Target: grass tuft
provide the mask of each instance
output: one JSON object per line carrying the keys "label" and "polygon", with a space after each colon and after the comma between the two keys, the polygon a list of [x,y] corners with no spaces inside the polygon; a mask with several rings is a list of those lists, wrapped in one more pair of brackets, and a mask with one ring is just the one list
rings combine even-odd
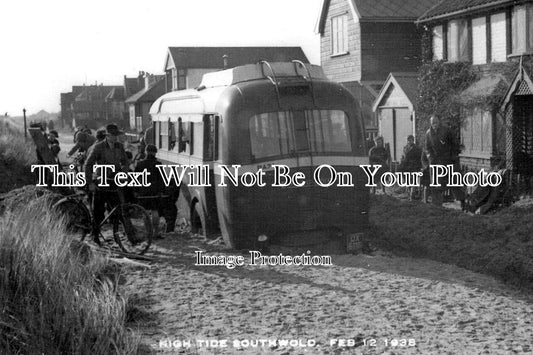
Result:
{"label": "grass tuft", "polygon": [[24,166],[29,166],[35,163],[36,159],[35,146],[30,136],[25,140],[22,132],[8,122],[2,122],[0,125],[0,159],[8,163],[13,163],[15,162]]}
{"label": "grass tuft", "polygon": [[70,241],[64,230],[64,223],[50,212],[48,198],[39,198],[28,205],[8,213],[0,219],[0,353],[26,354],[43,353],[60,354],[133,354],[137,352],[138,340],[125,326],[127,301],[116,294],[112,282],[105,282],[103,277],[109,269],[105,258],[94,255],[84,260],[71,246]]}

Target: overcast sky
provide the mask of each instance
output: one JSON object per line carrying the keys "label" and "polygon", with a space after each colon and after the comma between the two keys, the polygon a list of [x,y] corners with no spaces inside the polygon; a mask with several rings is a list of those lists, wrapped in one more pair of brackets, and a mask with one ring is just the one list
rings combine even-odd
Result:
{"label": "overcast sky", "polygon": [[263,45],[284,46],[301,46],[312,64],[320,64],[319,39],[314,30],[320,8],[321,0],[132,0],[125,1],[119,0],[1,0],[0,5],[0,67],[3,71],[0,77],[0,114],[7,112],[12,116],[21,115],[25,106],[29,115],[43,108],[49,112],[59,112],[60,92],[70,92],[73,85],[101,83],[108,85],[122,85],[124,75],[135,76],[140,70],[155,73],[162,73],[167,47],[172,46],[259,46]]}

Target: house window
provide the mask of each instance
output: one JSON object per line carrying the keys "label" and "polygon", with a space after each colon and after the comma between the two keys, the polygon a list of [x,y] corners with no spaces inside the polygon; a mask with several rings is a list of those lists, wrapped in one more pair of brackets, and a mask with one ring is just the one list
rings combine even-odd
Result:
{"label": "house window", "polygon": [[448,41],[447,45],[448,53],[448,61],[452,62],[463,61],[471,61],[470,52],[470,48],[469,27],[467,19],[460,19],[458,20],[453,20],[448,23]]}
{"label": "house window", "polygon": [[513,9],[512,20],[512,48],[513,54],[521,54],[527,52],[533,51],[533,6],[529,4],[525,5],[517,6]]}
{"label": "house window", "polygon": [[172,89],[173,91],[186,89],[186,73],[185,69],[172,69]]}
{"label": "house window", "polygon": [[177,89],[180,90],[186,89],[186,71],[183,69],[178,69],[177,72]]}
{"label": "house window", "polygon": [[332,55],[347,53],[348,51],[348,14],[343,14],[343,15],[332,17],[331,21],[332,25]]}
{"label": "house window", "polygon": [[472,20],[472,43],[473,49],[472,60],[473,64],[487,64],[487,38],[486,17],[480,17]]}
{"label": "house window", "polygon": [[433,53],[433,60],[442,60],[444,59],[443,32],[443,27],[444,26],[440,25],[439,26],[435,26],[433,29],[432,41]]}
{"label": "house window", "polygon": [[174,91],[178,90],[177,70],[173,69],[172,72],[172,90]]}
{"label": "house window", "polygon": [[491,15],[490,19],[491,33],[491,58],[492,62],[505,62],[507,59],[507,36],[506,17],[506,13],[499,13],[497,14]]}

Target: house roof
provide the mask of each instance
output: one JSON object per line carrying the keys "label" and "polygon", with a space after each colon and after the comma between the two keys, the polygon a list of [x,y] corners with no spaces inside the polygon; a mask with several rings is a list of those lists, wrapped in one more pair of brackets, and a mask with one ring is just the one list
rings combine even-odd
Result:
{"label": "house roof", "polygon": [[[361,21],[373,22],[371,21],[381,22],[385,21],[394,22],[412,21],[413,22],[431,8],[439,3],[442,0],[347,0],[353,15]],[[322,6],[319,18],[317,30],[318,33],[323,33],[325,23],[330,3],[330,0],[322,0]]]}
{"label": "house roof", "polygon": [[504,86],[504,91],[508,88],[510,83],[507,80],[502,74],[496,73],[485,76],[473,83],[461,93],[461,99],[463,102],[467,102],[472,99],[480,97],[484,97],[498,95],[498,92],[501,91],[500,87]]}
{"label": "house roof", "polygon": [[148,87],[143,89],[135,94],[129,97],[125,101],[125,103],[130,104],[140,102],[152,102],[154,101],[165,93],[165,82],[164,77],[158,77],[158,79],[155,83]]}
{"label": "house roof", "polygon": [[73,87],[73,92],[75,96],[75,101],[85,101],[104,100],[111,90],[115,88],[121,88],[121,86],[113,86],[95,85],[86,86],[77,87],[75,88],[80,88],[80,91],[74,90],[75,87]]}
{"label": "house roof", "polygon": [[373,107],[373,111],[376,111],[379,106],[389,91],[391,85],[403,92],[411,104],[411,109],[414,109],[418,95],[418,86],[419,82],[417,73],[405,72],[397,72],[395,73],[390,73],[385,83],[381,89],[379,94],[374,102]]}
{"label": "house roof", "polygon": [[228,67],[234,67],[242,65],[255,63],[261,60],[272,62],[299,60],[305,63],[310,63],[300,47],[169,47],[164,70],[167,70],[167,63],[171,60],[174,67],[183,68],[192,68],[221,69],[224,67],[223,56],[228,55]]}
{"label": "house roof", "polygon": [[108,95],[105,97],[106,101],[122,101],[126,98],[125,97],[124,87],[115,87],[113,88],[112,88]]}
{"label": "house roof", "polygon": [[474,12],[478,10],[483,10],[494,7],[503,6],[510,4],[516,3],[516,1],[510,0],[444,0],[439,3],[430,9],[419,18],[418,22],[424,22],[456,16],[469,12]]}
{"label": "house roof", "polygon": [[124,81],[125,97],[128,97],[138,92],[142,89],[142,84],[144,83],[144,79],[136,77],[130,78],[124,76]]}
{"label": "house roof", "polygon": [[506,109],[507,105],[510,103],[513,96],[520,91],[522,85],[525,85],[528,91],[533,93],[533,68],[529,65],[525,65],[521,64],[517,72],[504,95],[501,106],[501,108]]}

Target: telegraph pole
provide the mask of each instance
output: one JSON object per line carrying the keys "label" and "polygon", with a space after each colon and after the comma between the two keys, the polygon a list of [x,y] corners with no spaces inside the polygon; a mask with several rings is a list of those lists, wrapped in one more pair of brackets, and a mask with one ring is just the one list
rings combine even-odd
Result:
{"label": "telegraph pole", "polygon": [[23,108],[24,127],[24,135],[26,141],[27,139],[27,125],[26,114],[26,110],[27,109]]}

